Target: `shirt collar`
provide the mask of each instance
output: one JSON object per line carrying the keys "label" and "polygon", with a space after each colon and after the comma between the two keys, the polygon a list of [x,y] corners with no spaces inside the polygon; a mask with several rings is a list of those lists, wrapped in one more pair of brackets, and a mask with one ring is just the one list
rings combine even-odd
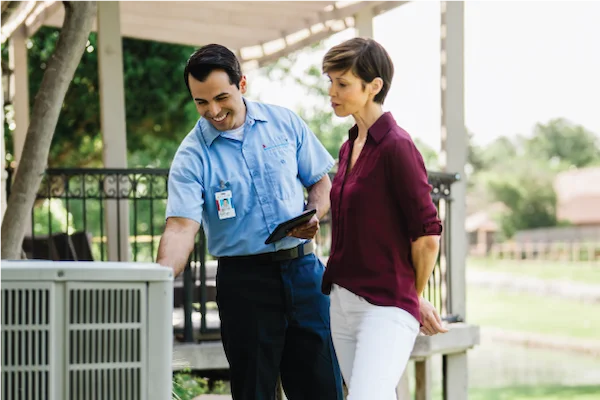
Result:
{"label": "shirt collar", "polygon": [[[269,122],[262,109],[256,103],[245,98],[242,98],[246,106],[246,117],[245,124],[252,125],[257,121]],[[215,139],[224,133],[216,129],[204,118],[200,118],[197,124],[197,126],[207,145],[211,146]]]}
{"label": "shirt collar", "polygon": [[[380,142],[391,128],[397,124],[395,120],[390,112],[384,112],[368,130],[367,134],[374,139],[376,143]],[[349,131],[349,138],[351,141],[355,140],[358,135],[358,126],[354,125]]]}

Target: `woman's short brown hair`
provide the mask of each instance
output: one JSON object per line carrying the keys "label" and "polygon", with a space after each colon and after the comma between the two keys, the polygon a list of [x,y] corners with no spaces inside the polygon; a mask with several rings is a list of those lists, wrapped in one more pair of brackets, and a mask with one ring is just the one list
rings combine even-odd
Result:
{"label": "woman's short brown hair", "polygon": [[333,71],[341,71],[345,72],[351,70],[353,74],[367,83],[372,82],[375,78],[380,77],[383,81],[383,86],[380,92],[375,96],[374,100],[376,103],[383,104],[391,85],[394,69],[392,61],[388,53],[379,43],[372,39],[368,38],[353,38],[331,48],[324,57],[322,67],[323,73],[327,73]]}

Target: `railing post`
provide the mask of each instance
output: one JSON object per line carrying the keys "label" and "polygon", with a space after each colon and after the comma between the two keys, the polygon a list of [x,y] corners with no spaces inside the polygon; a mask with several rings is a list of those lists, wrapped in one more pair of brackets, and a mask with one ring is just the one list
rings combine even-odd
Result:
{"label": "railing post", "polygon": [[183,298],[184,302],[183,306],[184,316],[184,342],[194,342],[193,327],[192,317],[193,307],[193,296],[194,288],[195,284],[194,279],[192,272],[191,262],[188,263],[183,273]]}
{"label": "railing post", "polygon": [[201,335],[206,333],[208,329],[207,324],[207,282],[206,259],[206,247],[204,231],[202,229],[199,234],[200,239],[198,242],[199,261],[200,273],[200,302],[201,322],[200,331]]}
{"label": "railing post", "polygon": [[426,358],[426,359],[415,362],[415,373],[416,377],[415,400],[432,400],[432,380],[431,365],[432,361],[431,358]]}

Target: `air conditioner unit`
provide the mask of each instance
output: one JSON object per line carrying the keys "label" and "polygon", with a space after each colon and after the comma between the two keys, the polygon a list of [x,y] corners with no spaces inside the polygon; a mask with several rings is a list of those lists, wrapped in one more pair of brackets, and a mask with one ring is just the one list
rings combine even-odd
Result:
{"label": "air conditioner unit", "polygon": [[172,271],[156,264],[99,262],[58,262],[29,260],[25,261],[2,261],[1,272],[2,346],[2,399],[9,400],[166,400],[171,398],[173,333],[172,328]]}

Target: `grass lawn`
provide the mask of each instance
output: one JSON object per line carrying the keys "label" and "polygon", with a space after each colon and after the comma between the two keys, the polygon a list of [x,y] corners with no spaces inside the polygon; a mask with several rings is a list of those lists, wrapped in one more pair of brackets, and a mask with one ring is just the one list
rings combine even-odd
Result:
{"label": "grass lawn", "polygon": [[497,388],[473,388],[469,390],[469,399],[472,400],[561,400],[571,399],[584,400],[596,400],[600,399],[600,386],[528,386],[520,387]]}
{"label": "grass lawn", "polygon": [[467,295],[467,317],[469,322],[480,325],[512,330],[568,337],[600,340],[598,333],[600,329],[600,307],[596,304],[591,304],[574,301],[520,293],[514,293],[478,288],[473,285],[469,285]]}
{"label": "grass lawn", "polygon": [[600,265],[594,265],[587,263],[557,262],[552,262],[493,260],[470,257],[467,261],[467,268],[484,271],[498,272],[538,278],[546,280],[569,280],[582,283],[593,284],[600,284]]}

